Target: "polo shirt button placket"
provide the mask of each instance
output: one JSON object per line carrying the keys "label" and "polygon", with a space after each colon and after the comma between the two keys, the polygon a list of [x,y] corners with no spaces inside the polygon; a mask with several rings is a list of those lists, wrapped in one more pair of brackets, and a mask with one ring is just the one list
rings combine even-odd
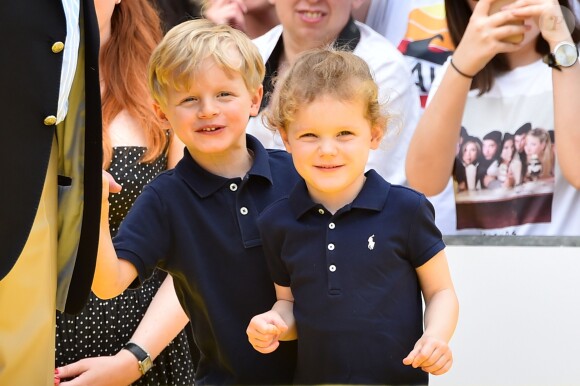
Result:
{"label": "polo shirt button placket", "polygon": [[233,192],[237,191],[238,187],[237,184],[233,183],[231,183],[229,187],[232,192]]}

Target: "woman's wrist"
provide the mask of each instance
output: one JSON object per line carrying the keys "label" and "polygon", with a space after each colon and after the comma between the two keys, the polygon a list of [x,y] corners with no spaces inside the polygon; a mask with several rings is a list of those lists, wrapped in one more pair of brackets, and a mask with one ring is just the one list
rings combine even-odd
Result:
{"label": "woman's wrist", "polygon": [[451,57],[450,60],[450,65],[455,71],[456,72],[463,77],[471,80],[474,78],[475,74],[472,75],[465,72],[457,66],[457,64],[453,62],[453,57]]}

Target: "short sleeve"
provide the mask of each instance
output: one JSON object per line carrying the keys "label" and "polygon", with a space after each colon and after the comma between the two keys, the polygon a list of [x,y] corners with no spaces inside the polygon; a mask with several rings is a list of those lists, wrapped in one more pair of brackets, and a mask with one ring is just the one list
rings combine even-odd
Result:
{"label": "short sleeve", "polygon": [[275,217],[276,217],[268,207],[258,218],[258,226],[261,237],[265,257],[272,281],[280,286],[289,287],[291,283],[290,275],[282,259],[282,249],[284,241],[284,231],[278,226],[276,226]]}
{"label": "short sleeve", "polygon": [[127,260],[133,264],[137,270],[141,283],[150,277],[160,260],[169,255],[171,229],[166,216],[162,201],[153,187],[146,186],[121,224],[117,235],[113,240],[115,249],[118,257]]}
{"label": "short sleeve", "polygon": [[408,246],[411,263],[416,269],[424,264],[446,247],[442,239],[442,235],[435,223],[435,214],[433,206],[425,196],[420,194],[419,204],[416,209],[410,229]]}

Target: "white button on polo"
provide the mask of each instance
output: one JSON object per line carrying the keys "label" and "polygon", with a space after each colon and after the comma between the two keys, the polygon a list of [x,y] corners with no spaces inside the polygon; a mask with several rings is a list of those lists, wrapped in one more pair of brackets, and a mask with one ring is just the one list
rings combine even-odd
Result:
{"label": "white button on polo", "polygon": [[236,191],[238,187],[237,184],[233,183],[229,185],[229,187],[231,191]]}
{"label": "white button on polo", "polygon": [[336,267],[335,265],[330,265],[329,267],[329,271],[334,272],[335,272],[337,268]]}
{"label": "white button on polo", "polygon": [[240,209],[240,213],[243,215],[247,215],[248,213],[248,209],[245,207],[241,207]]}
{"label": "white button on polo", "polygon": [[335,229],[335,224],[333,223],[329,223],[329,228],[331,229]]}
{"label": "white button on polo", "polygon": [[331,243],[329,244],[328,245],[328,250],[332,250],[331,251],[335,249],[335,245]]}
{"label": "white button on polo", "polygon": [[325,213],[323,209],[318,209],[319,214],[321,214],[321,215]]}

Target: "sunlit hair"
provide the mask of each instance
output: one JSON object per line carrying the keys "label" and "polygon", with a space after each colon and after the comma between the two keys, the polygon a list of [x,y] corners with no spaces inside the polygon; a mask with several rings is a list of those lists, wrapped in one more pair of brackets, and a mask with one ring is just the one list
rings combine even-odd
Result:
{"label": "sunlit hair", "polygon": [[[467,0],[445,0],[445,11],[448,27],[454,46],[457,47],[464,34],[472,14],[472,11]],[[505,54],[501,53],[495,56],[480,72],[476,74],[470,88],[479,90],[479,94],[481,95],[487,92],[492,88],[495,78],[500,75],[509,71],[510,67]],[[543,56],[547,55],[550,51],[549,45],[540,33],[537,40],[535,48],[536,52]],[[576,20],[571,34],[573,40],[577,45],[580,40],[580,31]],[[571,9],[569,0],[559,0],[560,6]]]}
{"label": "sunlit hair", "polygon": [[156,10],[147,0],[127,0],[117,4],[111,18],[111,36],[101,49],[99,58],[101,77],[104,83],[104,91],[102,98],[104,167],[107,168],[111,161],[112,155],[112,148],[109,133],[109,126],[112,120],[123,110],[127,110],[130,115],[145,132],[147,145],[147,150],[140,162],[149,162],[158,158],[167,146],[168,137],[162,127],[162,123],[156,116],[152,107],[152,100],[147,89],[146,76],[147,63],[150,55],[162,36],[161,22]]}
{"label": "sunlit hair", "polygon": [[265,69],[263,61],[257,48],[249,38],[242,32],[226,25],[218,25],[206,19],[198,19],[181,23],[170,30],[153,53],[149,62],[148,75],[148,85],[153,98],[162,106],[166,106],[167,90],[185,91],[191,88],[196,76],[205,76],[199,70],[206,59],[211,59],[226,72],[239,73],[242,77],[248,90],[253,93],[261,86],[265,73]]}
{"label": "sunlit hair", "polygon": [[264,113],[265,123],[272,130],[287,130],[299,109],[319,97],[330,96],[342,101],[349,101],[362,100],[366,105],[365,117],[372,127],[379,127],[385,132],[389,118],[379,100],[379,91],[368,66],[364,60],[350,52],[329,48],[323,48],[304,52],[286,73],[276,81],[275,89],[268,108]]}
{"label": "sunlit hair", "polygon": [[544,147],[543,151],[539,156],[542,167],[542,171],[539,177],[542,178],[551,177],[553,174],[553,165],[554,159],[552,147],[552,143],[551,138],[548,131],[542,128],[534,128],[528,132],[527,137],[536,137]]}

